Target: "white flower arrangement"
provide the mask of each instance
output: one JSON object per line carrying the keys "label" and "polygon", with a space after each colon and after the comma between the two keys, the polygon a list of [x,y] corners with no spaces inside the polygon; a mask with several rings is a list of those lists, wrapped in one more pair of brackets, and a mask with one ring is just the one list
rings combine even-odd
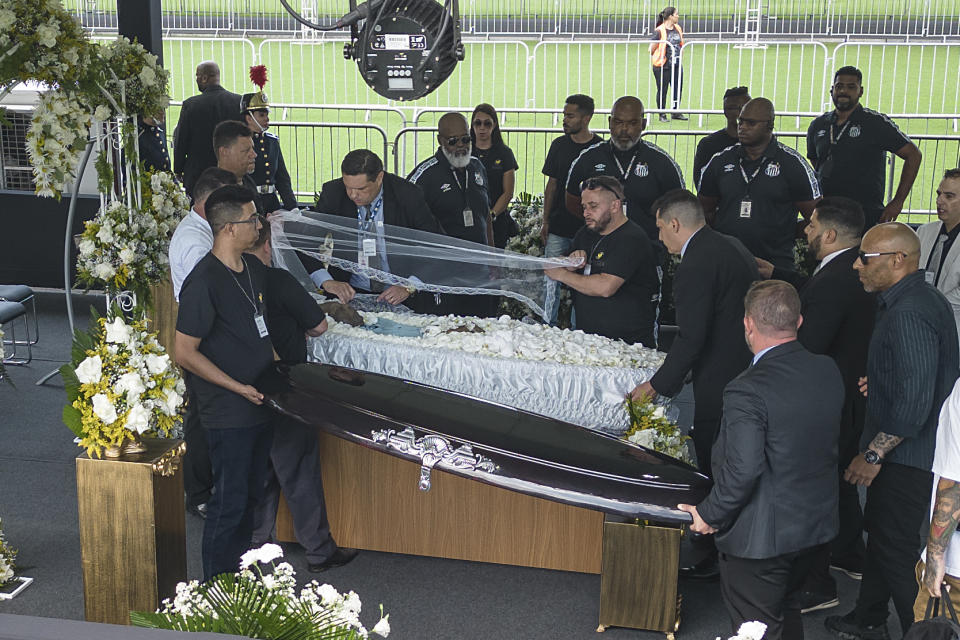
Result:
{"label": "white flower arrangement", "polygon": [[[282,549],[274,543],[243,553],[238,574],[221,574],[203,585],[196,580],[177,584],[175,598],[164,600],[156,613],[132,612],[130,621],[136,626],[185,631],[203,631],[246,635],[254,629],[259,638],[295,637],[341,639],[367,638],[372,633],[386,638],[390,632],[389,615],[383,615],[382,605],[380,620],[369,632],[360,621],[362,602],[353,590],[343,595],[330,585],[311,581],[297,593],[295,571],[289,563],[274,564],[282,555]],[[265,572],[260,565],[272,565],[272,572]],[[301,632],[291,636],[291,631]]]}
{"label": "white flower arrangement", "polygon": [[41,82],[51,87],[60,87],[75,84],[87,67],[91,46],[77,18],[64,8],[59,0],[5,0],[0,6],[0,96],[19,82],[33,80]]}
{"label": "white flower arrangement", "polygon": [[132,289],[145,299],[150,285],[160,281],[167,271],[169,241],[181,217],[189,208],[189,201],[170,173],[156,172],[141,177],[142,210],[130,209],[123,201],[116,200],[100,210],[93,219],[87,222],[78,243],[78,280],[89,288],[102,284],[114,290]]}
{"label": "white flower arrangement", "polygon": [[0,519],[0,587],[3,587],[10,583],[16,576],[15,566],[15,562],[17,551],[8,545],[4,537],[2,526],[2,519]]}
{"label": "white flower arrangement", "polygon": [[[762,640],[768,625],[758,621],[743,622],[738,630],[737,634],[727,640]],[[716,640],[721,640],[719,636]]]}
{"label": "white flower arrangement", "polygon": [[[522,192],[510,204],[509,213],[517,223],[519,233],[510,238],[506,246],[506,250],[542,258],[546,249],[540,236],[543,220],[543,196]],[[560,304],[558,315],[558,325],[563,328],[569,327],[573,301],[570,289],[563,285],[558,285]],[[504,298],[501,303],[501,310],[517,320],[529,314],[529,309],[524,305],[511,299]]]}
{"label": "white flower arrangement", "polygon": [[354,327],[327,317],[329,330],[318,340],[338,335],[410,346],[419,349],[447,349],[502,358],[510,358],[586,366],[604,366],[638,368],[658,368],[663,361],[664,354],[637,344],[633,345],[577,330],[561,329],[545,325],[524,323],[505,315],[495,318],[401,314],[389,312],[374,313],[359,311],[366,326],[373,325],[381,318],[420,329],[421,337],[404,337],[378,334],[362,327]]}
{"label": "white flower arrangement", "polygon": [[148,332],[144,321],[127,322],[118,315],[111,320],[99,318],[91,335],[78,330],[74,340],[73,362],[61,368],[69,402],[63,413],[64,421],[80,439],[80,445],[91,455],[101,456],[106,447],[119,447],[126,441],[151,433],[167,436],[179,422],[185,388],[183,379],[156,338],[156,334]]}
{"label": "white flower arrangement", "polygon": [[62,89],[48,91],[41,94],[31,120],[31,124],[26,136],[26,147],[33,170],[37,195],[60,198],[61,194],[71,188],[76,178],[76,170],[88,138],[92,120],[90,114],[80,102],[76,94]]}
{"label": "white flower arrangement", "polygon": [[630,427],[621,438],[634,444],[663,453],[687,463],[692,463],[687,444],[689,437],[683,434],[678,425],[667,416],[667,412],[665,407],[649,401],[635,401],[628,396],[625,402],[625,407],[630,419]]}
{"label": "white flower arrangement", "polygon": [[99,91],[99,95],[89,93],[90,108],[97,114],[97,120],[104,121],[114,116],[127,117],[139,115],[155,116],[163,113],[169,104],[167,90],[170,73],[157,64],[157,56],[149,52],[140,44],[120,35],[116,40],[96,46],[91,62],[89,76]]}

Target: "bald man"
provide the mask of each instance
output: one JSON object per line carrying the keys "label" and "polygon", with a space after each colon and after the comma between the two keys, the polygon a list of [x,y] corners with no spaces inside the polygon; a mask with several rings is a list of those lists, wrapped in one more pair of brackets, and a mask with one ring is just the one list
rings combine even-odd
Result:
{"label": "bald man", "polygon": [[842,637],[887,638],[888,601],[892,598],[904,634],[912,623],[917,586],[914,572],[924,540],[922,532],[928,519],[932,484],[932,468],[939,412],[958,377],[958,339],[950,304],[934,286],[927,283],[919,267],[920,241],[909,227],[898,222],[876,225],[863,238],[858,258],[854,264],[865,291],[878,293],[878,314],[869,349],[865,377],[860,380],[861,390],[867,397],[867,411],[861,443],[861,452],[850,461],[843,478],[848,482],[868,488],[863,521],[869,534],[860,592],[855,608],[846,615],[828,617],[824,624]]}
{"label": "bald man", "polygon": [[174,133],[174,171],[180,178],[188,195],[192,195],[193,186],[201,173],[208,167],[217,166],[217,160],[213,147],[213,133],[218,123],[228,120],[242,120],[240,100],[241,96],[226,90],[220,84],[220,69],[215,61],[203,61],[196,67],[196,82],[200,95],[188,98],[182,105],[179,120]]}
{"label": "bald man", "polygon": [[567,208],[574,215],[584,218],[580,198],[583,181],[601,175],[611,176],[620,181],[624,191],[627,217],[642,227],[652,244],[660,249],[661,257],[667,255],[659,240],[655,212],[651,212],[651,206],[659,197],[672,190],[684,188],[684,180],[679,166],[667,152],[653,144],[641,139],[646,123],[642,101],[633,96],[623,96],[614,103],[609,120],[610,140],[597,142],[583,150],[571,166],[565,183]]}
{"label": "bald man", "polygon": [[778,141],[773,133],[775,117],[774,105],[767,98],[755,98],[745,104],[738,119],[738,143],[714,155],[708,162],[699,178],[698,193],[709,224],[722,233],[736,237],[756,256],[773,263],[777,268],[792,269],[798,212],[806,219],[810,218],[816,201],[822,196],[814,170],[800,153]]}

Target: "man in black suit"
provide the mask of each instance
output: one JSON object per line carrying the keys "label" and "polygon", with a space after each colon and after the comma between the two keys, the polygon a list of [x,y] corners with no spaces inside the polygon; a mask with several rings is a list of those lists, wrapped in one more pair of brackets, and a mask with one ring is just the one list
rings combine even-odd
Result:
{"label": "man in black suit", "polygon": [[[675,307],[679,332],[660,368],[649,381],[638,386],[631,392],[635,399],[659,394],[671,396],[680,391],[689,372],[693,371],[693,389],[695,404],[693,438],[699,470],[709,476],[711,472],[710,453],[721,417],[721,398],[724,386],[748,366],[751,354],[743,340],[743,299],[751,283],[759,278],[755,261],[738,240],[721,234],[706,226],[703,210],[696,196],[685,190],[674,190],[661,197],[651,209],[656,213],[660,239],[669,251],[682,257],[675,276]],[[704,560],[681,570],[681,576],[695,578],[715,578],[718,574],[715,549],[710,548]]]}
{"label": "man in black suit", "polygon": [[213,60],[200,63],[196,69],[196,80],[200,95],[188,98],[182,105],[179,120],[174,133],[174,173],[179,176],[188,195],[192,194],[192,189],[197,179],[204,169],[218,164],[212,142],[215,126],[226,120],[242,120],[240,109],[241,96],[224,89],[220,84],[220,68]]}
{"label": "man in black suit", "polygon": [[714,487],[700,505],[677,505],[693,516],[692,530],[702,534],[715,533],[720,556],[721,589],[734,629],[746,621],[757,620],[767,625],[766,640],[803,639],[799,595],[813,555],[837,535],[837,443],[841,410],[844,400],[842,379],[835,363],[829,357],[810,353],[797,341],[797,329],[801,326],[800,301],[795,289],[788,283],[776,280],[752,284],[744,302],[743,334],[754,356],[752,366],[727,385],[723,394],[723,417],[713,452]]}
{"label": "man in black suit", "polygon": [[802,595],[802,612],[831,608],[838,604],[836,583],[828,572],[831,565],[857,579],[861,576],[865,550],[863,539],[863,517],[857,487],[842,479],[847,463],[857,455],[866,411],[866,399],[859,391],[858,381],[866,372],[867,353],[876,313],[876,296],[863,289],[853,265],[856,260],[864,224],[864,213],[858,202],[842,197],[829,197],[819,201],[805,230],[809,252],[819,263],[811,278],[798,273],[774,268],[771,263],[757,259],[761,276],[788,281],[798,288],[804,321],[798,333],[799,342],[810,352],[832,356],[840,371],[844,382],[845,398],[840,426],[838,479],[839,483],[839,532],[837,537],[814,562]]}
{"label": "man in black suit", "polygon": [[[353,219],[364,229],[381,231],[384,224],[437,233],[442,232],[427,203],[420,187],[398,176],[385,172],[382,160],[371,150],[359,149],[348,152],[341,164],[342,177],[324,184],[317,201],[317,211]],[[357,290],[372,292],[378,285],[365,278],[336,269],[322,269],[316,261],[304,260],[315,284],[324,291],[335,296],[343,303],[350,302]],[[405,287],[394,285],[380,291],[379,299],[392,304],[401,304],[414,292]]]}

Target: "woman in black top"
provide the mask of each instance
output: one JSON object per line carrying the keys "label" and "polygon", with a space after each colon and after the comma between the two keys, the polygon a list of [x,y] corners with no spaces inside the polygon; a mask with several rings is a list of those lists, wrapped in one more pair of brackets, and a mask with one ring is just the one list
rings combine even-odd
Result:
{"label": "woman in black top", "polygon": [[[684,44],[682,29],[679,24],[679,13],[675,7],[669,6],[663,9],[658,16],[653,38],[654,42],[650,44],[651,62],[657,86],[657,106],[660,110],[667,110],[667,96],[672,83],[673,88],[670,106],[672,118],[676,120],[688,120],[687,116],[678,112],[682,89],[683,77],[681,62],[681,51]],[[662,122],[668,121],[667,114],[661,111],[658,119]]]}
{"label": "woman in black top", "polygon": [[481,162],[486,170],[488,182],[487,188],[493,217],[494,245],[498,248],[504,248],[509,238],[518,233],[519,229],[507,211],[514,194],[515,175],[518,165],[512,150],[503,141],[496,112],[493,106],[483,103],[476,106],[471,117],[471,137],[473,141],[474,154]]}

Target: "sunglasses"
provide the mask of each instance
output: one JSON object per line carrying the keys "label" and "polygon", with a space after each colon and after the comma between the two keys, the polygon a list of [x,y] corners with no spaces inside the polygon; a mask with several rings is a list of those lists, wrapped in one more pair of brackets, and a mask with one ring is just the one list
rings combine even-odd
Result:
{"label": "sunglasses", "polygon": [[867,265],[870,258],[877,257],[887,255],[895,255],[904,253],[900,251],[886,252],[874,252],[868,253],[860,251],[858,252],[858,256],[862,264]]}
{"label": "sunglasses", "polygon": [[463,136],[446,138],[444,143],[448,146],[455,146],[459,143],[463,145],[467,145],[471,144],[472,138],[468,135]]}
{"label": "sunglasses", "polygon": [[604,181],[594,178],[588,178],[580,183],[581,192],[585,190],[590,190],[603,189],[615,195],[618,200],[622,200],[624,196]]}
{"label": "sunglasses", "polygon": [[493,127],[493,120],[476,120],[472,123],[477,127]]}

